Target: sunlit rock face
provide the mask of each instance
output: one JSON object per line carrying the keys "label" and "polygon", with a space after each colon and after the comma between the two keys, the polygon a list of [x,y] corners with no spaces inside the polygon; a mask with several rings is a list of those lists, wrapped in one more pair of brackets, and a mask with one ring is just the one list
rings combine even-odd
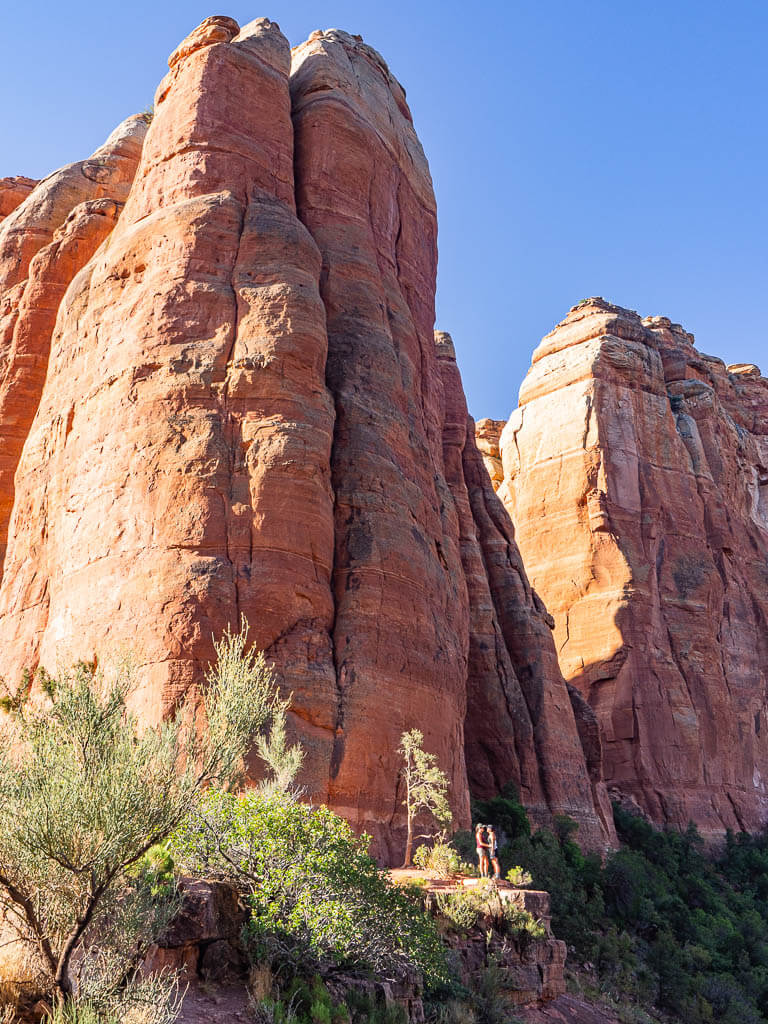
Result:
{"label": "sunlit rock face", "polygon": [[23,176],[14,176],[10,177],[0,178],[0,222],[24,201],[38,182],[34,179]]}
{"label": "sunlit rock face", "polygon": [[500,436],[504,480],[498,492],[515,524],[516,537],[532,584],[555,619],[555,640],[563,675],[587,700],[599,722],[606,784],[637,802],[655,821],[684,826],[692,819],[706,835],[718,836],[727,828],[756,830],[768,820],[768,722],[765,705],[768,638],[768,383],[754,365],[729,366],[696,350],[692,336],[664,317],[645,318],[597,298],[582,302],[541,342],[520,392],[520,402]]}
{"label": "sunlit rock face", "polygon": [[155,98],[154,117],[127,120],[93,157],[44,179],[0,226],[0,531],[4,552],[0,593],[0,674],[13,681],[26,668],[132,649],[139,678],[134,703],[148,721],[170,714],[183,694],[199,694],[216,637],[245,618],[293,701],[292,730],[307,751],[302,783],[309,798],[328,803],[373,837],[380,857],[395,861],[404,820],[397,748],[402,731],[418,727],[448,776],[456,825],[467,824],[470,787],[485,796],[514,781],[539,822],[565,811],[578,820],[584,843],[600,848],[612,840],[595,746],[558,670],[548,615],[527,581],[509,521],[476,448],[455,361],[433,338],[437,220],[429,170],[402,89],[374,49],[344,31],[317,32],[292,53],[277,24],[261,17],[245,26],[220,16],[207,19],[175,49]]}

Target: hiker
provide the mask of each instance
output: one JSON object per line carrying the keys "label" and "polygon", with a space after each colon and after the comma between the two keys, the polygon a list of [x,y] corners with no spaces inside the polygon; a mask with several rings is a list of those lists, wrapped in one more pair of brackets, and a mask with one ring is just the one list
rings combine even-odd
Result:
{"label": "hiker", "polygon": [[477,824],[475,831],[477,853],[479,865],[480,875],[483,878],[488,877],[489,861],[488,855],[489,849],[485,834],[485,826],[482,824]]}
{"label": "hiker", "polygon": [[498,844],[495,831],[492,825],[488,825],[486,829],[489,850],[488,855],[494,870],[494,879],[498,880],[501,878],[500,865],[498,858]]}

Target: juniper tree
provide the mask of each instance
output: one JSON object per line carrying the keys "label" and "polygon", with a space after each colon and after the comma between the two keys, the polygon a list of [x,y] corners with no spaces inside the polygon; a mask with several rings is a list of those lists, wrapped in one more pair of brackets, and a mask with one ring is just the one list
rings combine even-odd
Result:
{"label": "juniper tree", "polygon": [[[130,666],[124,662],[110,672],[82,662],[53,676],[39,674],[40,685],[7,696],[0,716],[0,906],[20,937],[36,951],[56,1003],[61,1007],[73,997],[74,963],[80,976],[104,951],[104,943],[123,913],[135,933],[151,923],[130,900],[142,897],[132,868],[154,844],[162,843],[191,812],[202,789],[210,785],[228,787],[237,775],[252,738],[281,706],[272,674],[262,655],[247,649],[247,624],[237,633],[227,632],[215,646],[218,661],[209,669],[201,702],[182,702],[172,720],[143,729],[126,704],[134,684]],[[131,942],[140,949],[141,934],[131,934]],[[78,992],[85,990],[81,975]]]}

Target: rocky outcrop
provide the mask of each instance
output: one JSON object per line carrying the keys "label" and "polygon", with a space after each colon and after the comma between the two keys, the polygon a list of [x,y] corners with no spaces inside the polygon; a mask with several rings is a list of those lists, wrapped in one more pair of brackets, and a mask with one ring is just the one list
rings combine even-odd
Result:
{"label": "rocky outcrop", "polygon": [[512,523],[493,489],[476,443],[474,423],[469,416],[450,335],[436,331],[436,343],[445,394],[444,464],[459,518],[461,556],[468,589],[470,613],[465,748],[470,787],[477,796],[490,797],[508,782],[514,782],[535,821],[549,823],[553,814],[567,814],[579,822],[581,842],[597,848],[614,839],[611,809],[599,771],[589,772],[572,705],[559,669],[551,631],[552,621],[529,581],[516,544]]}
{"label": "rocky outcrop", "polygon": [[[540,344],[501,442],[505,479],[499,491],[515,524],[517,541],[532,583],[555,620],[555,639],[564,676],[588,702],[599,724],[606,784],[638,804],[654,821],[684,826],[692,819],[706,835],[717,836],[727,828],[756,830],[768,821],[768,724],[765,717],[766,669],[768,662],[768,383],[754,366],[730,366],[696,351],[691,335],[665,318],[641,318],[636,314],[594,298],[581,304]],[[582,710],[580,727],[587,746],[595,732]]]}
{"label": "rocky outcrop", "polygon": [[524,933],[517,938],[500,935],[489,920],[481,919],[477,926],[464,936],[449,936],[445,939],[456,955],[462,981],[471,989],[491,964],[497,967],[501,991],[514,1007],[540,1006],[563,995],[566,989],[565,968],[567,949],[565,942],[554,937],[551,927],[550,894],[539,890],[510,889],[503,887],[496,892],[501,905],[510,904],[520,911],[529,914],[545,931],[543,938],[533,939]]}
{"label": "rocky outcrop", "polygon": [[380,779],[398,776],[397,748],[401,732],[417,724],[451,780],[457,811],[464,819],[467,797],[462,731],[466,703],[467,599],[457,544],[456,515],[443,478],[441,438],[442,390],[432,336],[436,269],[436,209],[428,167],[414,130],[403,92],[376,51],[344,32],[315,33],[294,51],[291,83],[296,150],[297,211],[318,245],[322,258],[321,292],[327,315],[328,351],[326,378],[336,413],[331,461],[335,530],[333,588],[335,615],[331,635],[336,673],[334,745],[329,796],[347,817],[359,818],[362,805],[375,822],[398,811],[391,784],[382,790]]}
{"label": "rocky outcrop", "polygon": [[37,180],[22,176],[0,178],[0,222],[23,202],[38,183]]}
{"label": "rocky outcrop", "polygon": [[137,165],[146,128],[143,117],[133,117],[122,123],[89,160],[69,165],[47,177],[15,211],[0,224],[0,574],[4,560],[9,521],[14,501],[14,479],[23,446],[40,402],[57,312],[66,288],[112,229],[127,197]]}
{"label": "rocky outcrop", "polygon": [[137,705],[148,720],[171,713],[182,694],[200,692],[216,637],[244,617],[293,698],[293,729],[306,749],[305,790],[374,835],[377,852],[390,862],[401,853],[402,805],[397,748],[401,732],[417,726],[449,777],[456,824],[467,822],[469,797],[464,736],[472,750],[471,784],[486,796],[510,780],[519,784],[539,821],[565,811],[579,820],[585,843],[603,846],[607,831],[554,652],[546,613],[526,579],[509,523],[475,447],[456,368],[437,357],[433,336],[437,215],[430,176],[401,87],[376,51],[342,31],[317,32],[292,53],[276,24],[261,18],[244,27],[218,15],[203,22],[172,54],[143,146],[144,120],[131,119],[94,158],[47,178],[0,228],[10,332],[4,352],[6,389],[0,392],[0,435],[6,430],[1,495],[11,513],[0,598],[0,671],[11,681],[25,668],[131,647],[138,665]]}
{"label": "rocky outcrop", "polygon": [[503,467],[500,448],[500,437],[506,421],[485,418],[477,421],[475,425],[475,439],[477,447],[481,454],[495,492],[503,481]]}

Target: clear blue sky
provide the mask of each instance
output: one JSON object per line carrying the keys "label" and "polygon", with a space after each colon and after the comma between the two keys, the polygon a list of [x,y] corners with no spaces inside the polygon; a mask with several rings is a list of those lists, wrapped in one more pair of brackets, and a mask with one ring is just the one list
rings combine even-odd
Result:
{"label": "clear blue sky", "polygon": [[437,326],[453,333],[473,415],[507,418],[536,343],[576,302],[594,293],[647,314],[666,314],[696,334],[698,347],[727,361],[756,361],[768,375],[767,276],[768,194],[767,74],[768,2],[758,0],[667,0],[663,2],[520,0],[461,4],[450,1],[274,0],[254,6],[235,0],[222,6],[209,0],[128,0],[122,3],[44,2],[2,5],[0,174],[40,175],[91,152],[122,118],[149,105],[171,49],[204,17],[217,12],[244,22],[262,14],[277,20],[293,45],[317,28],[340,27],[360,34],[382,52],[407,91],[417,128],[430,162],[438,200],[440,257]]}

